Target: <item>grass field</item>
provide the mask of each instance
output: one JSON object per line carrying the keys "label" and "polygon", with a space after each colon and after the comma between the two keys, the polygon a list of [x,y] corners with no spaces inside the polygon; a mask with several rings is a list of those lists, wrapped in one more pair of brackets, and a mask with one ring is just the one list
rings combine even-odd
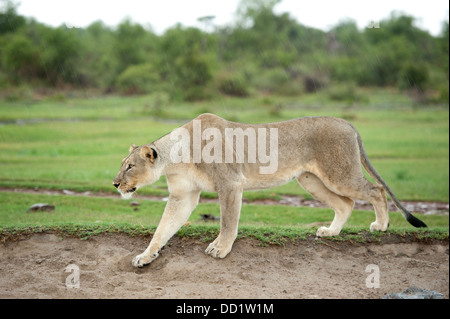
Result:
{"label": "grass field", "polygon": [[[112,181],[131,143],[140,144],[149,143],[183,123],[204,112],[212,112],[231,120],[251,123],[276,121],[305,116],[325,115],[342,117],[350,121],[359,130],[372,163],[401,200],[449,201],[449,123],[448,108],[415,106],[407,97],[387,91],[371,91],[365,104],[349,106],[328,100],[322,95],[309,95],[299,98],[266,97],[242,99],[224,99],[212,102],[184,103],[170,102],[158,96],[86,98],[82,97],[8,103],[0,101],[0,149],[0,188],[58,189],[97,192],[113,192]],[[9,227],[31,225],[39,226],[71,223],[94,224],[120,224],[156,226],[164,207],[164,202],[144,201],[136,213],[126,201],[106,198],[38,195],[3,192],[0,196],[0,226]],[[283,227],[317,229],[317,222],[330,222],[334,216],[332,210],[301,207],[243,205],[240,225],[252,227]],[[275,197],[284,194],[310,196],[294,182],[273,189],[245,194],[247,198]],[[367,227],[374,219],[373,213],[355,211],[346,226],[357,228]],[[218,214],[218,204],[200,204],[189,220],[200,228],[204,223],[198,221],[201,214],[210,213]],[[53,202],[57,208],[55,213],[26,214],[26,208],[36,202]],[[138,191],[142,194],[167,195],[166,181],[162,178],[156,183]],[[448,229],[448,216],[422,216],[424,221],[437,229]],[[410,227],[399,214],[391,212],[391,226],[398,229]],[[210,197],[216,194],[203,194]]]}

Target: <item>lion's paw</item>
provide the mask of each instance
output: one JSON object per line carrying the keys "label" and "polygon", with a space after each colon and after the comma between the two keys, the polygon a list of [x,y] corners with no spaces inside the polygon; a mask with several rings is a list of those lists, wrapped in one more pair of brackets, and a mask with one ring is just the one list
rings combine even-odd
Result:
{"label": "lion's paw", "polygon": [[376,222],[371,223],[370,227],[370,231],[372,232],[377,231],[386,231],[388,227],[388,224],[384,225],[379,223],[375,221]]}
{"label": "lion's paw", "polygon": [[226,257],[231,250],[232,246],[233,245],[225,245],[221,244],[216,240],[210,244],[205,251],[205,253],[215,258],[222,258]]}
{"label": "lion's paw", "polygon": [[141,268],[149,264],[159,256],[159,254],[157,253],[150,254],[142,253],[144,254],[137,255],[137,256],[133,258],[132,263],[133,266],[139,268]]}
{"label": "lion's paw", "polygon": [[316,235],[318,237],[329,237],[339,235],[339,231],[337,231],[327,227],[321,227],[317,230]]}

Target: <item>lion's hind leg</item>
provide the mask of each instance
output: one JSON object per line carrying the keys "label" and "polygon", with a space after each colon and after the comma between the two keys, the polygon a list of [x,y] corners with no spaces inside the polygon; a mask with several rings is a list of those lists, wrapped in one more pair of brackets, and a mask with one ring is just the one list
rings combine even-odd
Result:
{"label": "lion's hind leg", "polygon": [[348,173],[353,178],[342,181],[340,185],[333,185],[328,177],[324,177],[324,185],[341,196],[344,196],[348,198],[363,200],[369,202],[373,205],[376,217],[376,220],[370,226],[370,231],[386,231],[389,225],[389,218],[387,201],[384,189],[382,185],[370,183],[361,172]]}
{"label": "lion's hind leg", "polygon": [[331,236],[335,236],[339,234],[342,228],[350,216],[354,205],[354,201],[347,197],[341,196],[333,192],[325,186],[323,182],[314,174],[307,172],[299,176],[298,179],[299,184],[315,198],[320,201],[326,204],[335,211],[335,216],[330,226],[331,227],[320,227],[317,232],[316,235],[320,237]]}

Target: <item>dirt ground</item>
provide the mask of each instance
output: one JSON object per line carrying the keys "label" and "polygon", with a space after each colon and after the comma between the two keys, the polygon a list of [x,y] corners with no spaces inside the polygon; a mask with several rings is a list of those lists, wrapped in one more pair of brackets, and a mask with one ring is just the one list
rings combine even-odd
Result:
{"label": "dirt ground", "polygon": [[[61,238],[53,233],[34,234],[26,239],[0,245],[0,298],[219,298],[223,299],[234,298],[252,299],[265,298],[379,298],[390,292],[400,292],[411,286],[438,291],[449,299],[449,242],[419,243],[415,242],[403,243],[396,242],[379,244],[368,244],[329,242],[318,241],[313,238],[288,244],[284,247],[278,246],[261,247],[251,239],[237,240],[231,253],[224,260],[217,260],[205,255],[204,251],[208,244],[195,239],[174,237],[153,263],[141,269],[132,268],[131,263],[133,256],[142,252],[151,238],[130,237],[124,234],[115,234],[92,237],[89,241],[72,238]],[[379,280],[379,288],[369,288]],[[80,287],[69,288],[78,282]],[[80,280],[73,279],[78,272]]]}

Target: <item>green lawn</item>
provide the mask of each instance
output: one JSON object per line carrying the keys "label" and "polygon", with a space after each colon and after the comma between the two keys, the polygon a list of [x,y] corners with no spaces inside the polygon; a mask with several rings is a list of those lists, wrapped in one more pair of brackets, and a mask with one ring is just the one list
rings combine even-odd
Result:
{"label": "green lawn", "polygon": [[[85,98],[8,103],[0,101],[0,123],[17,123],[0,125],[0,188],[67,189],[76,191],[113,192],[112,181],[131,143],[138,145],[151,142],[183,123],[204,112],[212,112],[231,120],[254,123],[276,121],[305,116],[329,115],[346,118],[359,130],[372,163],[401,200],[433,200],[449,202],[449,121],[448,108],[416,107],[403,96],[384,91],[372,91],[366,104],[349,107],[325,99],[320,95],[309,95],[299,98],[265,97],[241,99],[234,98],[194,103],[162,103],[156,96]],[[37,225],[64,223],[123,223],[141,225],[156,225],[164,208],[164,202],[144,201],[138,211],[134,212],[126,200],[21,194],[0,193],[0,226]],[[240,224],[255,227],[277,226],[284,227],[302,227],[318,222],[330,222],[334,216],[331,210],[275,206],[244,205]],[[244,194],[247,198],[276,197],[283,194],[310,196],[295,182],[272,189]],[[35,202],[50,202],[57,205],[57,212],[50,214],[25,214],[26,208]],[[348,223],[348,227],[367,227],[374,219],[373,213],[355,211]],[[138,191],[142,194],[167,195],[166,179],[162,178],[156,183]],[[198,219],[201,213],[219,213],[216,204],[202,204],[196,209],[191,218],[193,225],[204,225]],[[448,217],[422,216],[421,218],[432,227],[448,227]],[[391,227],[410,227],[398,213],[391,213]]]}
{"label": "green lawn", "polygon": [[[157,225],[166,204],[162,201],[140,200],[141,205],[136,209],[130,205],[130,200],[126,200],[114,198],[86,197],[62,195],[27,194],[8,192],[0,192],[0,223],[3,227],[22,226],[35,226],[54,225],[71,223],[94,224],[128,224],[148,227]],[[285,227],[304,228],[314,231],[321,225],[328,225],[335,215],[331,209],[270,205],[253,205],[249,204],[242,207],[240,222],[240,226],[281,226]],[[189,221],[192,225],[219,225],[218,221],[204,221],[200,218],[202,214],[211,214],[219,217],[219,205],[212,203],[200,203],[192,214]],[[364,228],[368,230],[370,224],[376,219],[373,212],[355,210],[344,228]],[[436,215],[422,215],[418,216],[431,228],[438,227],[448,227],[449,223],[448,216]],[[390,212],[390,228],[396,229],[413,228],[404,219],[399,212]],[[27,209],[33,204],[44,202],[55,206],[55,212],[33,212],[27,213]]]}
{"label": "green lawn", "polygon": [[[133,119],[132,104],[137,108],[140,102],[139,98],[131,98],[129,102],[119,100],[130,109],[125,120],[54,121],[19,125],[0,125],[0,186],[5,187],[49,188],[98,191],[112,191],[111,183],[131,143],[140,144],[148,143],[160,137],[179,125],[175,123],[158,122],[149,117],[142,119]],[[448,110],[436,109],[377,110],[360,108],[352,111],[352,122],[359,130],[364,140],[366,149],[374,165],[401,200],[435,200],[448,201],[449,190],[448,185],[449,148],[448,131]],[[82,114],[86,110],[82,100],[79,107],[75,101],[70,101],[63,105],[44,102],[49,118],[56,114],[75,116],[74,111],[78,110]],[[294,183],[264,192],[267,193],[306,194]],[[145,193],[160,193],[165,191],[165,184],[163,179],[155,185],[142,190]],[[0,106],[0,113],[13,114],[20,120],[21,112],[14,113],[10,109],[27,107],[22,105],[10,106]],[[338,110],[333,111],[325,109],[306,112],[302,115],[340,115]],[[40,104],[29,106],[29,114],[42,117]],[[108,114],[107,104],[103,109],[97,106],[95,114],[99,116]],[[263,122],[264,117],[253,111],[253,122]],[[238,117],[243,114],[235,109],[230,117]],[[189,111],[192,119],[197,114],[194,106]],[[112,115],[118,106],[113,106]],[[283,112],[279,118],[285,117]],[[280,119],[275,116],[273,120]]]}

